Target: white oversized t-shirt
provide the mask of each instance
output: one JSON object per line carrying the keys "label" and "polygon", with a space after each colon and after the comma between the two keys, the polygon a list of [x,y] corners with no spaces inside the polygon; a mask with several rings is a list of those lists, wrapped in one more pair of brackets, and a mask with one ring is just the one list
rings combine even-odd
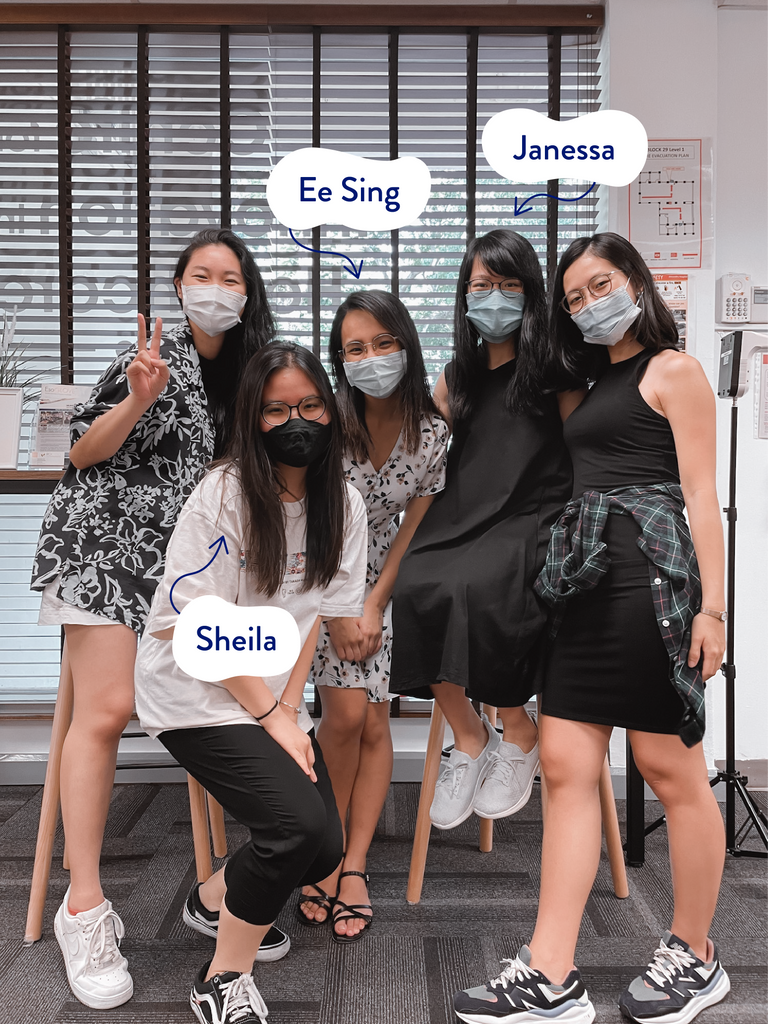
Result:
{"label": "white oversized t-shirt", "polygon": [[[219,467],[204,477],[184,506],[168,546],[163,580],[156,590],[137,657],[135,673],[136,708],[143,729],[153,737],[166,730],[249,723],[256,724],[254,718],[221,683],[204,682],[181,671],[172,654],[172,640],[162,640],[152,635],[175,625],[178,615],[170,601],[170,590],[176,580],[210,561],[211,547],[223,534],[230,554],[221,549],[206,570],[187,576],[173,590],[174,603],[180,610],[194,598],[212,594],[237,605],[278,607],[289,612],[298,625],[302,647],[318,615],[324,618],[361,616],[363,611],[367,553],[367,521],[364,501],[354,486],[346,485],[349,500],[340,568],[328,586],[302,591],[306,556],[306,522],[305,501],[284,504],[287,561],[281,587],[271,598],[258,591],[245,565],[246,515],[237,474]],[[291,674],[287,672],[263,680],[277,699],[281,696]],[[307,732],[313,725],[302,700],[298,725]]]}

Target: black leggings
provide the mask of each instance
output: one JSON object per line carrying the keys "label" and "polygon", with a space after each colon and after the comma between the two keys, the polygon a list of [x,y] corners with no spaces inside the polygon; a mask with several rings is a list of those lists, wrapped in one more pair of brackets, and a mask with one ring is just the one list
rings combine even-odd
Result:
{"label": "black leggings", "polygon": [[236,917],[254,925],[272,924],[295,887],[320,881],[332,873],[341,861],[343,850],[342,831],[332,787],[319,745],[312,736],[317,784],[313,783],[288,753],[261,726],[244,724],[165,731],[158,738],[175,758],[236,820],[250,829],[251,839],[231,856],[225,870],[227,909]]}

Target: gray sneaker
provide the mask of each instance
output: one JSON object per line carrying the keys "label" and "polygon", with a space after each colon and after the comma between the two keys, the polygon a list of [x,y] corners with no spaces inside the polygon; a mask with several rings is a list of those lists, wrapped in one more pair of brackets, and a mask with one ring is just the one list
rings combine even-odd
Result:
{"label": "gray sneaker", "polygon": [[450,829],[457,826],[469,817],[473,810],[473,801],[478,782],[482,775],[488,758],[500,743],[500,737],[485,715],[481,715],[482,721],[488,733],[488,741],[485,748],[477,758],[473,759],[466,753],[454,749],[447,760],[443,762],[430,809],[430,819],[437,828]]}
{"label": "gray sneaker", "polygon": [[535,776],[539,768],[538,742],[527,755],[516,745],[502,740],[488,758],[485,770],[479,781],[474,801],[474,811],[478,816],[488,819],[496,819],[512,815],[521,809],[529,801]]}

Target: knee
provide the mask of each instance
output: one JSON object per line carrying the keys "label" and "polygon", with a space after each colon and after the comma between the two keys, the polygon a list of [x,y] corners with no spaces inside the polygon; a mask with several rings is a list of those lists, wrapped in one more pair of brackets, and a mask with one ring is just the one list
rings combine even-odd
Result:
{"label": "knee", "polygon": [[366,723],[367,703],[360,704],[357,700],[350,700],[334,700],[333,705],[324,710],[321,724],[324,733],[333,735],[334,742],[343,742],[353,739],[359,740],[361,736]]}
{"label": "knee", "polygon": [[561,750],[553,751],[541,746],[540,751],[540,762],[541,770],[547,791],[550,795],[567,790],[578,790],[583,791],[597,789],[599,781],[599,771],[595,773],[589,770],[587,766],[574,763],[573,759],[563,755]]}
{"label": "knee", "polygon": [[116,695],[102,701],[97,708],[90,707],[83,713],[76,713],[74,721],[81,731],[88,732],[92,738],[109,742],[116,742],[124,731],[133,713],[133,697],[124,697]]}
{"label": "knee", "polygon": [[[369,747],[378,747],[390,741],[391,737],[388,714],[390,705],[369,704],[361,739],[363,744]],[[379,711],[380,707],[387,710]]]}

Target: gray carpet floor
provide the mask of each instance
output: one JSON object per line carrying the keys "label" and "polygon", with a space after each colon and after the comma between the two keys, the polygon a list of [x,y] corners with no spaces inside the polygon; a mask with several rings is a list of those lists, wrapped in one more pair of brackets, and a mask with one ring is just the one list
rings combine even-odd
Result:
{"label": "gray carpet floor", "polygon": [[[362,941],[346,947],[332,942],[327,928],[311,928],[298,923],[292,901],[277,921],[292,937],[292,950],[281,962],[255,966],[255,980],[268,1004],[270,1024],[454,1024],[450,998],[455,990],[497,975],[501,958],[511,957],[530,936],[536,913],[541,832],[538,786],[529,805],[515,817],[496,823],[493,852],[478,852],[478,820],[474,817],[450,833],[433,830],[422,901],[415,907],[404,900],[419,786],[392,785],[368,862],[376,923]],[[194,878],[192,839],[186,786],[142,784],[115,787],[103,855],[103,885],[126,924],[125,951],[136,986],[132,1001],[113,1011],[90,1011],[71,996],[51,923],[69,881],[61,865],[62,838],[57,836],[42,940],[27,949],[22,942],[41,796],[40,787],[0,787],[0,895],[0,987],[3,1024],[84,1024],[108,1020],[114,1024],[190,1024],[193,1018],[186,999],[195,971],[211,954],[214,942],[184,927],[179,912]],[[621,902],[613,896],[607,859],[603,857],[581,930],[578,960],[601,1024],[619,1024],[616,997],[650,956],[671,917],[671,889],[664,828],[649,836],[645,866],[629,870],[630,898]],[[698,1018],[707,1024],[766,1024],[766,861],[729,856],[713,932],[733,985],[730,997]],[[231,849],[243,840],[244,830],[234,822],[227,822]],[[647,820],[657,815],[658,805],[647,803]]]}

